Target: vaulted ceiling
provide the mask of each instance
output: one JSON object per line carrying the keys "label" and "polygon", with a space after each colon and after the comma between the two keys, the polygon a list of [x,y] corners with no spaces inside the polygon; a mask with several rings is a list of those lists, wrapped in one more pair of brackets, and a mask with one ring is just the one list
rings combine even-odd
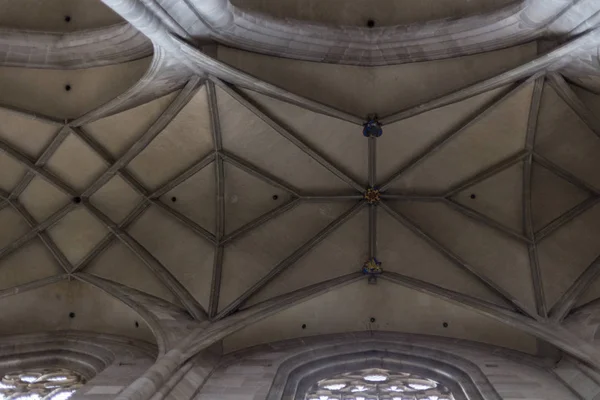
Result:
{"label": "vaulted ceiling", "polygon": [[27,0],[16,2],[9,0],[0,0],[0,8],[2,12],[0,16],[0,27],[35,31],[58,32],[70,32],[104,27],[122,22],[122,18],[101,2],[96,0],[60,0],[56,1],[38,0]]}
{"label": "vaulted ceiling", "polygon": [[[535,40],[492,51],[439,60],[380,66],[342,65],[280,58],[221,46],[212,49],[212,60],[256,79],[253,87],[225,77],[198,76],[187,69],[158,74],[163,54],[90,68],[60,69],[0,65],[0,334],[70,328],[115,333],[154,341],[155,328],[128,292],[199,320],[220,320],[315,285],[327,288],[225,338],[227,352],[268,341],[308,335],[367,330],[388,330],[456,337],[537,353],[537,342],[533,332],[477,312],[471,302],[530,321],[562,320],[573,309],[600,297],[599,263],[600,245],[600,127],[594,115],[600,111],[600,96],[565,79],[559,72],[542,70],[430,105],[430,101],[454,94],[535,60],[542,51]],[[68,32],[125,22],[99,1],[89,1],[91,9],[68,2],[29,1],[19,11],[9,2],[0,1],[1,27]],[[333,14],[334,3],[238,1],[234,5],[283,17],[358,25],[367,14],[366,1],[344,2],[343,13]],[[497,2],[454,2],[439,6],[383,2],[372,16],[383,23],[394,24],[494,11]],[[359,272],[371,256],[381,261],[384,272],[373,286]],[[374,113],[383,124],[382,137],[364,138],[362,121]],[[364,191],[372,186],[381,192],[381,201],[372,205],[364,200]],[[281,88],[281,92],[258,90],[271,84]],[[71,15],[76,25],[65,26],[64,15]]]}
{"label": "vaulted ceiling", "polygon": [[408,0],[379,0],[375,4],[371,1],[365,0],[344,1],[340,0],[331,0],[326,2],[311,0],[235,0],[230,3],[242,10],[255,11],[279,18],[285,18],[354,26],[364,25],[369,19],[375,21],[377,25],[387,26],[391,25],[416,23],[446,18],[459,18],[477,14],[495,11],[514,2],[514,0],[482,0],[478,1],[462,0],[431,0],[415,2]]}

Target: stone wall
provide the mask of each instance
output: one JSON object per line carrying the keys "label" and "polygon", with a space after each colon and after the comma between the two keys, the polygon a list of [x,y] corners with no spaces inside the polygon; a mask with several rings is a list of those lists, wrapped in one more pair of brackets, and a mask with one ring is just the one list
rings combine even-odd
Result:
{"label": "stone wall", "polygon": [[[368,351],[384,354],[382,360],[398,359],[401,363],[410,358],[419,358],[430,365],[431,369],[447,373],[462,386],[476,388],[475,392],[469,392],[468,400],[600,400],[600,376],[584,365],[566,356],[557,364],[552,360],[475,342],[431,336],[378,332],[354,333],[309,337],[267,344],[224,355],[220,343],[202,352],[176,372],[151,400],[292,400],[285,390],[299,369],[324,360],[330,362],[338,357]],[[155,346],[133,343],[113,336],[72,333],[65,333],[63,338],[21,335],[5,342],[0,349],[0,372],[27,367],[30,362],[48,361],[54,363],[63,356],[65,367],[82,372],[90,381],[74,395],[73,400],[113,400],[121,391],[153,365],[156,353]],[[460,374],[444,370],[444,364],[450,365]],[[38,358],[31,354],[45,352]]]}
{"label": "stone wall", "polygon": [[[570,357],[564,357],[555,369],[555,373],[575,392],[579,395],[582,400],[600,400],[600,373],[580,362]],[[565,326],[574,333],[583,339],[593,344],[596,348],[600,348],[600,303],[596,301],[574,311],[565,321]]]}
{"label": "stone wall", "polygon": [[120,392],[145,372],[154,363],[154,359],[129,354],[131,355],[122,355],[116,358],[114,362],[96,376],[74,394],[71,400],[106,400],[113,399]]}
{"label": "stone wall", "polygon": [[114,399],[115,395],[125,388],[152,366],[156,359],[157,349],[155,345],[119,336],[77,331],[59,331],[50,333],[3,336],[0,346],[0,375],[33,369],[46,368],[63,368],[76,372],[86,379],[86,384],[77,390],[71,400],[105,400]]}
{"label": "stone wall", "polygon": [[177,384],[164,398],[168,400],[189,400],[194,399],[221,360],[222,350],[221,345],[217,344],[204,351],[200,354],[196,358],[181,379]]}
{"label": "stone wall", "polygon": [[478,343],[427,336],[384,333],[362,333],[305,338],[258,346],[250,349],[226,355],[193,400],[266,400],[270,391],[279,389],[273,386],[274,380],[278,386],[276,375],[284,362],[299,354],[309,352],[316,358],[333,349],[349,344],[359,346],[369,342],[389,343],[392,347],[396,345],[407,346],[416,354],[421,351],[438,352],[444,357],[464,359],[466,364],[473,364],[480,372],[482,377],[476,378],[475,382],[480,389],[483,399],[488,400],[492,399],[513,400],[520,399],[543,400],[582,400],[552,371],[554,362],[516,352]]}
{"label": "stone wall", "polygon": [[584,365],[573,359],[568,357],[564,357],[554,370],[555,374],[583,400],[600,400],[600,375],[591,370]]}

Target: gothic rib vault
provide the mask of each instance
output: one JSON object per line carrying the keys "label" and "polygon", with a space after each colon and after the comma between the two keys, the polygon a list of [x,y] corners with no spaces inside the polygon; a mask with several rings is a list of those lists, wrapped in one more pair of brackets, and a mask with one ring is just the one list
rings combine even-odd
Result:
{"label": "gothic rib vault", "polygon": [[[565,57],[598,45],[595,31],[564,41],[543,57],[540,42],[519,42],[491,51],[414,63],[372,66],[319,63],[254,53],[220,45],[193,48],[183,34],[176,38],[164,15],[151,13],[158,21],[134,26],[151,39],[154,55],[80,69],[53,69],[7,64],[0,67],[0,333],[10,334],[69,329],[118,334],[158,344],[160,355],[177,346],[180,339],[194,331],[188,355],[222,339],[225,352],[273,341],[312,335],[358,331],[400,331],[477,341],[537,355],[542,341],[593,365],[600,366],[600,353],[585,338],[567,330],[565,321],[600,297],[600,122],[600,97],[589,88],[576,85],[561,73]],[[364,263],[373,257],[383,264],[375,286],[361,272]],[[384,131],[380,137],[364,137],[362,124],[375,113]],[[31,16],[14,29],[51,29]],[[100,2],[94,2],[110,23],[126,24]],[[118,12],[138,2],[105,1]],[[364,193],[374,187],[380,200],[367,203]],[[86,28],[106,28],[103,22],[92,21]]]}

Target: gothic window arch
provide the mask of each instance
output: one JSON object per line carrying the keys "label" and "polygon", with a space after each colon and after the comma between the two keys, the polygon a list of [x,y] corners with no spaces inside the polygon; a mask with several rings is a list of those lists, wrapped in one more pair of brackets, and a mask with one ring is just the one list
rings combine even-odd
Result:
{"label": "gothic window arch", "polygon": [[58,368],[47,368],[43,369],[33,369],[8,373],[3,376],[0,381],[0,400],[66,400],[72,396],[75,391],[85,383],[85,379],[81,375],[69,370]]}
{"label": "gothic window arch", "polygon": [[318,381],[311,386],[305,396],[305,400],[455,400],[450,390],[442,384],[432,379],[420,376],[407,372],[399,372],[378,368],[371,368],[351,372],[343,373]]}

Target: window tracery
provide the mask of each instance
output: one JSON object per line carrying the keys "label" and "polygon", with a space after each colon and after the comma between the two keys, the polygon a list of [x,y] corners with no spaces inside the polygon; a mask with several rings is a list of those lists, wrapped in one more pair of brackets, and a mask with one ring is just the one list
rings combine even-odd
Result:
{"label": "window tracery", "polygon": [[345,373],[319,381],[310,388],[306,395],[305,400],[455,400],[448,388],[434,380],[408,373],[398,372],[382,369],[367,369],[349,373]]}
{"label": "window tracery", "polygon": [[0,400],[66,400],[72,396],[75,391],[85,383],[85,380],[78,374],[72,371],[61,369],[35,369],[5,374],[0,381]]}

